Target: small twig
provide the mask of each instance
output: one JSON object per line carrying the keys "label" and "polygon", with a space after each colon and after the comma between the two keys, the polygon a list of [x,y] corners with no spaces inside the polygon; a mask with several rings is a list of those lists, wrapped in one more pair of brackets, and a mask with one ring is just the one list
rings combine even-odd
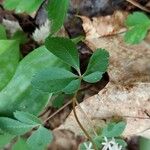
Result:
{"label": "small twig", "polygon": [[97,134],[94,128],[92,121],[91,121],[86,113],[82,108],[76,100],[76,103],[81,112],[86,116],[88,122],[92,129],[94,134],[95,134],[96,137],[97,135]]}
{"label": "small twig", "polygon": [[150,120],[150,115],[146,109],[144,112],[149,118]]}
{"label": "small twig", "polygon": [[147,12],[150,13],[150,10],[147,8],[143,6],[134,0],[126,0],[126,1],[139,8],[142,10]]}
{"label": "small twig", "polygon": [[95,150],[97,150],[97,147],[89,134],[86,130],[82,125],[78,118],[78,116],[77,116],[75,107],[77,99],[76,101],[76,93],[72,100],[73,106],[73,112],[76,120],[78,124],[84,133],[90,141],[92,144]]}
{"label": "small twig", "polygon": [[65,104],[59,109],[46,119],[43,124],[45,124],[45,123],[56,115],[66,107],[73,102],[72,101],[71,99],[70,101],[69,101]]}

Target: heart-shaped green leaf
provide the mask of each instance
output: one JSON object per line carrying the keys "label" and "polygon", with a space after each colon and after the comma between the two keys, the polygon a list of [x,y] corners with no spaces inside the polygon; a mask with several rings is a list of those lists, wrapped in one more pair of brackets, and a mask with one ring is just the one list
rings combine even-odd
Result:
{"label": "heart-shaped green leaf", "polygon": [[62,60],[69,65],[73,67],[78,71],[79,71],[79,58],[78,51],[75,44],[69,39],[65,38],[57,37],[51,38],[53,37],[48,37],[45,43],[45,44],[48,50],[54,54],[56,56]]}
{"label": "heart-shaped green leaf", "polygon": [[44,69],[39,72],[37,72],[33,78],[32,83],[32,85],[36,88],[45,92],[49,92],[51,93],[58,92],[64,89],[70,82],[76,78],[78,77],[72,73],[71,72],[64,69],[58,68],[46,68],[48,69]]}
{"label": "heart-shaped green leaf", "polygon": [[97,49],[93,54],[90,59],[87,69],[83,76],[83,80],[90,83],[94,83],[98,81],[102,78],[102,76],[106,71],[108,67],[109,61],[109,54],[106,50],[102,49]]}

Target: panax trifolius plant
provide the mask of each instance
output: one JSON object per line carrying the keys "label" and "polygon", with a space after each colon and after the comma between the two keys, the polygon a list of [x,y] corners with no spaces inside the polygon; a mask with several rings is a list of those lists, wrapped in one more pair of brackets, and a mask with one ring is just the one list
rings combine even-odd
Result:
{"label": "panax trifolius plant", "polygon": [[98,49],[94,52],[89,61],[86,71],[82,74],[81,73],[80,68],[80,64],[78,51],[75,44],[69,39],[68,38],[54,37],[48,37],[45,43],[46,48],[52,53],[65,63],[76,70],[77,73],[74,73],[69,70],[61,68],[55,67],[49,67],[40,71],[35,74],[32,81],[32,85],[36,88],[42,91],[52,93],[65,92],[63,93],[69,94],[76,93],[80,88],[81,82],[82,80],[89,83],[95,83],[101,80],[102,76],[106,71],[108,67],[109,61],[109,54],[106,50],[102,49]]}
{"label": "panax trifolius plant", "polygon": [[[45,45],[48,50],[62,61],[67,64],[70,68],[69,70],[64,68],[53,67],[49,67],[38,72],[34,75],[31,83],[34,88],[43,92],[51,93],[56,95],[57,94],[63,93],[68,94],[72,94],[74,95],[72,99],[74,116],[80,127],[84,133],[91,142],[92,143],[95,150],[98,148],[92,138],[80,122],[76,113],[75,106],[77,102],[77,94],[78,90],[80,90],[81,83],[82,81],[87,82],[92,84],[97,82],[100,81],[103,75],[106,71],[108,67],[109,61],[109,54],[106,50],[102,49],[97,49],[93,54],[90,59],[85,72],[81,75],[80,63],[78,51],[76,47],[76,45],[71,39],[58,37],[50,37],[46,39]],[[73,73],[72,68],[76,70],[76,73]]]}

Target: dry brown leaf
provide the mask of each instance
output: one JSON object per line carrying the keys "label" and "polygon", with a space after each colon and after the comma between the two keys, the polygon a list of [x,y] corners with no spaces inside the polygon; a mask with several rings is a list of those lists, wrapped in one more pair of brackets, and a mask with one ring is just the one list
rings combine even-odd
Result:
{"label": "dry brown leaf", "polygon": [[84,16],[80,16],[81,20],[82,18],[83,24],[83,26],[82,24],[84,30],[86,34],[86,39],[98,38],[104,36],[113,35],[118,33],[123,32],[126,30],[124,25],[124,21],[126,18],[128,14],[127,12],[123,11],[116,11],[113,15],[109,15],[104,17],[105,16],[97,17],[93,17],[92,19],[88,19],[90,18]]}
{"label": "dry brown leaf", "polygon": [[[123,118],[127,122],[127,126],[123,135],[126,137],[134,135],[138,135],[141,134],[150,127],[150,62],[149,64],[150,58],[150,47],[149,43],[145,41],[138,45],[134,46],[130,46],[123,42],[122,36],[118,35],[118,36],[109,37],[105,37],[97,39],[90,39],[87,43],[90,47],[94,49],[99,48],[104,48],[108,50],[110,54],[110,65],[108,71],[110,77],[110,81],[108,85],[104,89],[99,92],[99,94],[85,100],[80,105],[92,121],[95,127],[103,127],[106,123],[108,121],[115,116],[119,116]],[[64,124],[60,126],[60,129],[69,129],[80,135],[81,130],[75,120],[72,112]],[[90,126],[88,122],[85,118],[86,118],[77,106],[76,110],[79,118],[86,129],[90,129]]]}

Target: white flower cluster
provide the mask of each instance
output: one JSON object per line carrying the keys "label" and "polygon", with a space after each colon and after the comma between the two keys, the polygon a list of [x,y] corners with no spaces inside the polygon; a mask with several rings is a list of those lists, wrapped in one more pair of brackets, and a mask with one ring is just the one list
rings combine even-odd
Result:
{"label": "white flower cluster", "polygon": [[22,31],[22,29],[17,21],[10,20],[4,19],[3,18],[2,23],[5,27],[7,31],[8,30],[12,36],[16,31],[20,30],[18,31]]}
{"label": "white flower cluster", "polygon": [[40,43],[44,43],[45,39],[49,36],[50,32],[50,22],[48,19],[40,28],[36,28],[36,29],[32,35],[33,39],[37,42]]}
{"label": "white flower cluster", "polygon": [[104,139],[106,141],[102,143],[103,147],[102,150],[122,150],[122,146],[119,146],[118,142],[117,144],[114,138],[111,139],[113,140],[108,140],[106,136]]}
{"label": "white flower cluster", "polygon": [[[104,137],[104,142],[102,143],[103,147],[102,150],[122,150],[122,146],[119,146],[118,142],[117,144],[114,138],[111,139],[113,140],[108,140],[107,137]],[[93,149],[92,148],[92,143],[90,142],[89,144],[85,143],[84,144],[84,145],[86,149],[87,150],[95,150]]]}
{"label": "white flower cluster", "polygon": [[92,143],[90,142],[89,144],[85,143],[84,142],[84,147],[85,145],[86,150],[95,150],[93,149],[92,148]]}

